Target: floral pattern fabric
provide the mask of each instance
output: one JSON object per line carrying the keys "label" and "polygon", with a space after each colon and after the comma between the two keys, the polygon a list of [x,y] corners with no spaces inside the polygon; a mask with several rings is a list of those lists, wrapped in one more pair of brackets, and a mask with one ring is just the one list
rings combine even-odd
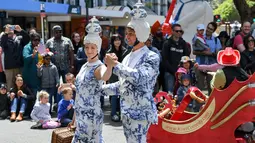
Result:
{"label": "floral pattern fabric", "polygon": [[[108,95],[121,95],[120,99],[121,105],[122,114],[123,114],[134,120],[146,120],[152,123],[157,123],[157,112],[155,104],[152,95],[154,87],[157,77],[159,73],[159,66],[160,60],[159,56],[155,53],[151,51],[146,47],[144,50],[143,54],[136,64],[135,64],[133,69],[121,63],[117,64],[114,68],[113,73],[119,77],[119,81],[112,84],[103,85],[104,93]],[[124,58],[129,58],[130,54]]]}
{"label": "floral pattern fabric", "polygon": [[126,124],[123,124],[124,132],[124,134],[126,138],[127,143],[146,143],[146,137],[149,127],[151,123],[145,120],[141,121],[133,120],[125,116],[122,116],[122,122]]}
{"label": "floral pattern fabric", "polygon": [[77,88],[75,105],[76,121],[76,129],[74,137],[72,143],[101,143],[103,142],[102,133],[103,119],[104,115],[102,109],[101,110],[100,96],[102,96],[102,87],[103,81],[100,81],[96,79],[94,73],[95,69],[101,65],[103,64],[99,60],[95,62],[91,64],[92,63],[87,63],[84,65],[82,67],[76,78],[76,88]]}
{"label": "floral pattern fabric", "polygon": [[[120,95],[121,113],[122,113],[123,121],[124,132],[128,143],[138,143],[143,141],[146,136],[148,129],[151,123],[153,124],[157,123],[157,112],[155,104],[152,97],[153,91],[159,71],[159,66],[160,60],[159,56],[155,53],[151,51],[145,46],[137,53],[135,53],[135,58],[138,54],[141,57],[136,61],[133,60],[130,65],[130,63],[125,63],[126,58],[134,59],[130,56],[132,53],[126,56],[122,63],[118,63],[114,68],[113,73],[119,77],[119,81],[111,84],[103,85],[103,90],[104,94],[111,95]],[[133,67],[131,65],[132,63]]]}

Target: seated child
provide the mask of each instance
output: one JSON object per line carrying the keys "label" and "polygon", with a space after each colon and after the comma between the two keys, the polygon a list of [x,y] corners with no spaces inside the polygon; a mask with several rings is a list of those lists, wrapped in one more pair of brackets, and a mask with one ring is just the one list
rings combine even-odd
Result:
{"label": "seated child", "polygon": [[180,66],[175,74],[175,79],[176,79],[173,92],[173,95],[176,95],[177,93],[177,91],[181,83],[181,78],[183,74],[187,74],[187,72],[185,68],[181,67]]}
{"label": "seated child", "polygon": [[[50,108],[50,103],[48,102],[49,100],[49,94],[45,91],[40,91],[39,94],[39,102],[36,102],[33,109],[31,113],[31,117],[34,121],[38,122],[36,124],[31,127],[31,129],[38,129],[45,128],[45,125],[49,124],[49,122],[53,122],[55,121],[52,121],[50,113],[49,114]],[[56,125],[50,128],[55,128],[61,125],[60,124],[60,123],[55,122],[55,124]]]}
{"label": "seated child", "polygon": [[[15,83],[14,87],[10,89],[9,95],[11,102],[11,116],[10,118],[11,122],[15,121],[15,120],[19,121],[23,120],[23,115],[26,109],[28,100],[34,100],[35,98],[35,97],[30,89],[23,83],[23,79],[21,74],[17,74],[15,78]],[[16,113],[19,113],[17,119],[16,117]],[[18,106],[19,104],[19,108]]]}
{"label": "seated child", "polygon": [[9,109],[8,111],[9,105],[9,99],[7,95],[7,88],[5,84],[1,84],[0,87],[0,119],[5,119],[7,118],[9,114]]}
{"label": "seated child", "polygon": [[193,67],[193,63],[191,59],[187,56],[182,56],[180,63],[180,67],[182,67],[186,69],[188,75],[189,73],[191,80],[191,85],[194,86],[196,85],[196,77]]}
{"label": "seated child", "polygon": [[192,40],[193,46],[192,46],[194,51],[201,51],[201,52],[206,50],[209,49],[210,49],[206,43],[204,36],[204,34],[205,26],[203,24],[199,24],[198,26],[197,24],[197,32],[194,36]]}
{"label": "seated child", "polygon": [[61,84],[58,89],[57,98],[57,100],[58,104],[60,100],[64,98],[63,97],[62,91],[65,87],[69,87],[72,88],[73,92],[73,98],[75,101],[76,89],[76,88],[74,84],[75,78],[75,77],[72,73],[68,73],[65,75],[66,83],[67,84]]}
{"label": "seated child", "polygon": [[71,121],[72,123],[72,121],[74,110],[73,105],[74,107],[74,100],[72,99],[73,93],[73,92],[72,88],[68,87],[67,87],[65,88],[64,88],[62,92],[64,96],[64,99],[61,99],[59,103],[58,104],[58,121],[60,121],[61,125],[61,126],[66,127]]}

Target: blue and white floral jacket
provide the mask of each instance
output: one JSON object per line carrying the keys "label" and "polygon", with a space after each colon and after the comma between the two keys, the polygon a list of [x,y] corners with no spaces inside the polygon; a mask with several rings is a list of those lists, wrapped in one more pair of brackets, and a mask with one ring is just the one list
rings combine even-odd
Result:
{"label": "blue and white floral jacket", "polygon": [[[121,107],[121,111],[122,115],[126,116],[134,120],[146,120],[152,123],[157,123],[157,112],[155,104],[152,95],[156,81],[157,77],[159,74],[159,68],[160,60],[159,56],[155,53],[150,51],[145,45],[132,59],[131,55],[135,52],[132,52],[126,56],[122,63],[118,63],[113,69],[113,73],[119,77],[119,81],[111,84],[104,85],[103,90],[104,94],[111,95],[121,95],[120,100]],[[128,59],[133,60],[131,63],[134,66],[124,63]],[[138,59],[135,62],[134,58]]]}

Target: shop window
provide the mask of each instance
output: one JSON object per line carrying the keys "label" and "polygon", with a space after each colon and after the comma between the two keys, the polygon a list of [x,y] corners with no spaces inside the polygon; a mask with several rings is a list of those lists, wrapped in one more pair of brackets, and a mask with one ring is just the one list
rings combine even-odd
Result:
{"label": "shop window", "polygon": [[79,0],[68,0],[67,3],[67,4],[72,5],[79,6]]}
{"label": "shop window", "polygon": [[119,0],[107,0],[107,4],[108,6],[115,5],[121,5],[121,1]]}
{"label": "shop window", "polygon": [[47,0],[47,2],[58,3],[62,3],[63,5],[64,1],[65,0]]}
{"label": "shop window", "polygon": [[98,0],[98,6],[103,6],[103,0]]}
{"label": "shop window", "polygon": [[36,26],[36,18],[34,17],[26,17],[25,24],[25,25],[24,29],[27,31],[28,31],[32,28],[35,28]]}

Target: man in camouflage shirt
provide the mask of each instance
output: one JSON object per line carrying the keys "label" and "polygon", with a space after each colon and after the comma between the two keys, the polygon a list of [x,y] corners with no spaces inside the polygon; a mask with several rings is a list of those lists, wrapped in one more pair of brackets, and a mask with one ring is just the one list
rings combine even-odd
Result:
{"label": "man in camouflage shirt", "polygon": [[53,37],[46,42],[46,48],[49,48],[51,52],[55,53],[54,54],[52,62],[53,60],[53,62],[56,66],[58,70],[59,74],[60,77],[61,75],[64,83],[65,81],[65,75],[70,72],[73,72],[74,68],[74,48],[72,43],[70,39],[66,37],[62,36],[62,28],[58,25],[57,25],[53,27],[53,29],[54,37]]}

